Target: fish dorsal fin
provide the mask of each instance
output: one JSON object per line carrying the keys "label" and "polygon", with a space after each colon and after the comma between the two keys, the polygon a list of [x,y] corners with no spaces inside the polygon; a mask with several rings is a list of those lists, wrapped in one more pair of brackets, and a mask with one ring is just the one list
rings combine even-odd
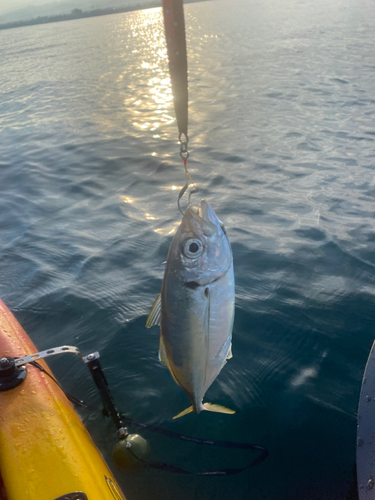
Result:
{"label": "fish dorsal fin", "polygon": [[159,293],[154,302],[146,322],[146,328],[150,328],[154,326],[160,326],[161,316],[161,294]]}

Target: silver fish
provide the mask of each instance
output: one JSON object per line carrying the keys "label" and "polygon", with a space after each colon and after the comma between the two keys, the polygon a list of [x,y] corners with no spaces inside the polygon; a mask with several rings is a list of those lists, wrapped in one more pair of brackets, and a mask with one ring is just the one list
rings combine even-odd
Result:
{"label": "silver fish", "polygon": [[198,414],[203,410],[225,413],[234,413],[234,411],[221,406],[202,402],[205,393],[219,374],[228,359],[232,357],[231,348],[232,331],[234,318],[234,278],[232,252],[224,227],[208,203],[203,199],[200,206],[189,205],[169,249],[161,291],[154,303],[145,327],[160,326],[159,359],[167,366],[175,381],[184,391],[192,405],[173,418],[177,418],[195,410]]}

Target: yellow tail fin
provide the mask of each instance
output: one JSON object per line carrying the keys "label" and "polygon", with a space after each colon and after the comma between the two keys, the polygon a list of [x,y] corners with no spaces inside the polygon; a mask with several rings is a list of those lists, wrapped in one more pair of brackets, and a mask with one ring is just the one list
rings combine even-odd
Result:
{"label": "yellow tail fin", "polygon": [[220,405],[208,403],[204,403],[203,406],[204,409],[208,411],[213,412],[228,414],[235,414],[235,411]]}
{"label": "yellow tail fin", "polygon": [[[204,403],[200,411],[206,410],[207,411],[220,413],[227,414],[235,414],[235,411],[220,405],[209,403]],[[190,406],[175,416],[174,415],[173,419],[177,419],[186,415],[194,411],[196,409],[192,406]]]}

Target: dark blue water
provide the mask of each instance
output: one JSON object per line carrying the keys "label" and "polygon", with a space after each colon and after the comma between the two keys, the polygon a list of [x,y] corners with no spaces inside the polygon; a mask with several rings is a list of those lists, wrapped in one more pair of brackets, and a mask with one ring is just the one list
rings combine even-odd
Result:
{"label": "dark blue water", "polygon": [[[172,422],[171,417],[186,407],[187,401],[158,360],[158,329],[146,330],[144,324],[153,301],[160,289],[166,255],[180,217],[176,203],[178,190],[184,182],[170,91],[160,9],[0,31],[0,295],[40,349],[63,344],[77,345],[84,354],[99,350],[117,405],[131,417],[197,437],[255,443],[269,447],[270,457],[260,465],[233,477],[181,476],[151,469],[126,474],[112,465],[111,452],[117,439],[111,421],[79,411],[130,500],[156,499],[312,499],[347,499],[353,483],[356,439],[356,415],[362,374],[375,332],[375,7],[371,0],[290,0],[205,1],[186,6],[190,92],[190,170],[202,196],[208,200],[225,224],[233,247],[236,281],[236,310],[232,358],[208,392],[207,399],[237,410],[234,416],[204,413]],[[152,458],[193,470],[243,466],[254,458],[251,453],[204,449],[145,432],[153,448]],[[101,403],[85,365],[68,356],[53,359],[50,364],[65,389],[93,404]]]}

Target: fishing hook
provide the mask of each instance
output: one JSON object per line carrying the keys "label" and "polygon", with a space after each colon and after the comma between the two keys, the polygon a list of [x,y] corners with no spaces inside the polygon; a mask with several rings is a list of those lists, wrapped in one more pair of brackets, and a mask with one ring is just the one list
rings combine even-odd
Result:
{"label": "fishing hook", "polygon": [[189,194],[188,199],[188,207],[191,202],[191,195],[198,192],[198,189],[187,169],[187,161],[189,157],[189,153],[187,147],[188,142],[188,138],[185,134],[181,133],[179,136],[179,140],[181,145],[180,148],[180,155],[182,159],[184,164],[185,174],[185,184],[181,190],[179,194],[177,203],[180,212],[184,215],[180,205],[180,201],[182,197],[185,193],[191,184],[192,185],[192,189]]}

